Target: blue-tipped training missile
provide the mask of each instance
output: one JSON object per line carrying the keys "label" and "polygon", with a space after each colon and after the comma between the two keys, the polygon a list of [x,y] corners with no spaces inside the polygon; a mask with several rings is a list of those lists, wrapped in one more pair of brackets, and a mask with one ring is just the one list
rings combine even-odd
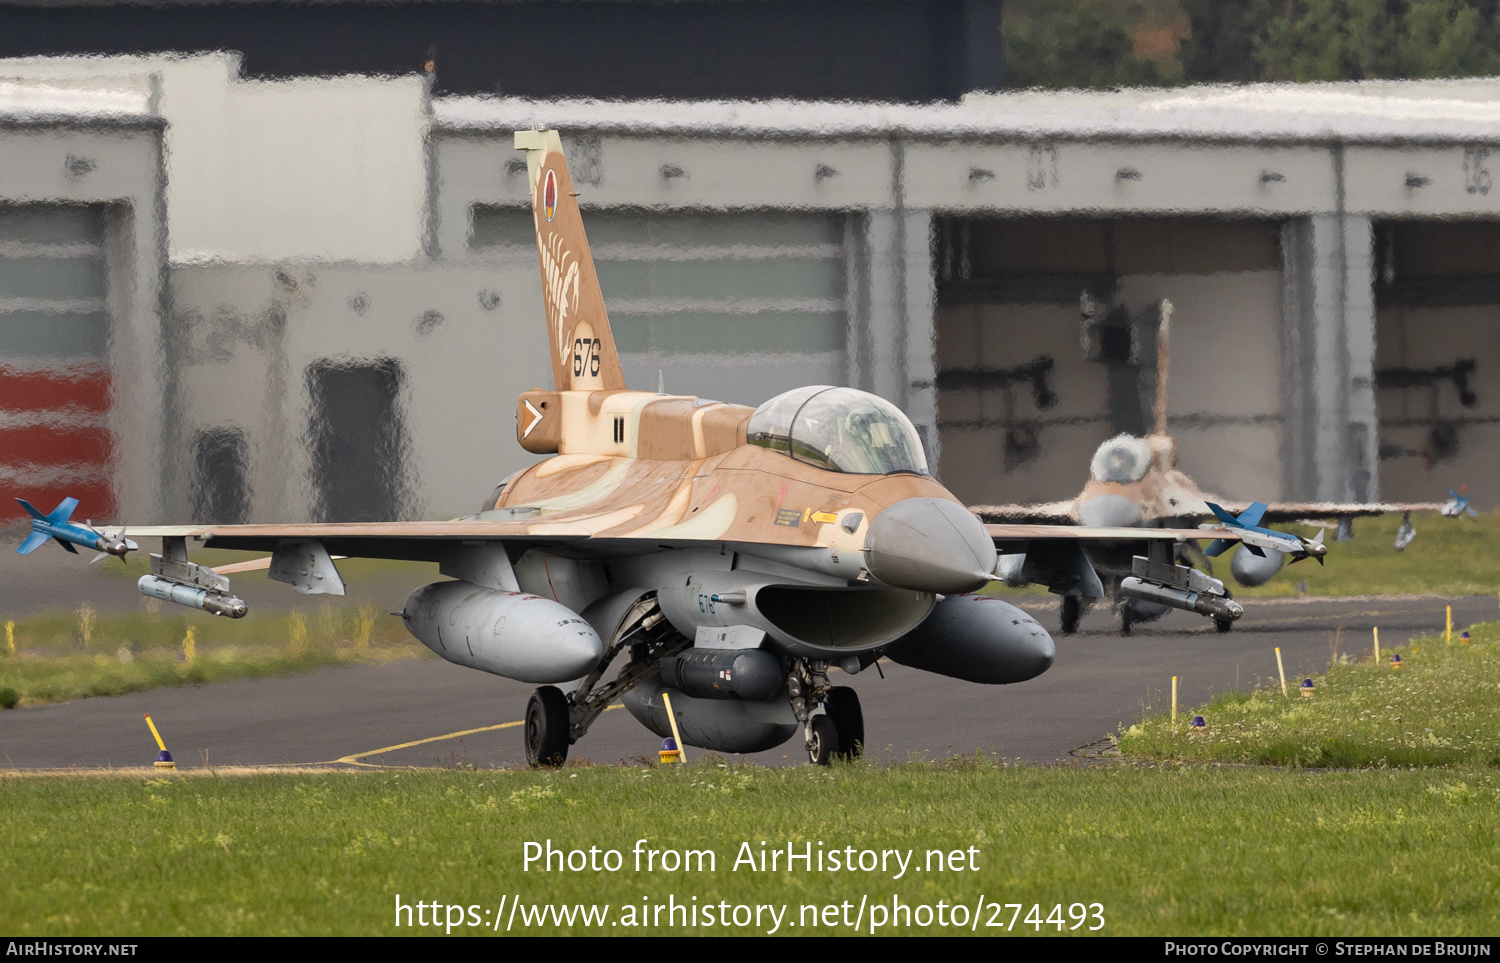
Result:
{"label": "blue-tipped training missile", "polygon": [[51,513],[45,515],[24,499],[15,499],[31,517],[32,532],[17,549],[19,554],[27,555],[51,539],[56,539],[65,550],[77,555],[75,545],[123,558],[128,552],[138,549],[138,544],[125,537],[124,529],[117,535],[99,531],[88,522],[81,524],[68,521],[79,503],[76,498],[68,497],[63,499]]}
{"label": "blue-tipped training missile", "polygon": [[1477,512],[1470,504],[1467,485],[1463,485],[1458,492],[1450,488],[1450,498],[1441,509],[1441,514],[1446,517],[1459,517],[1466,512],[1472,518],[1477,519]]}
{"label": "blue-tipped training missile", "polygon": [[[1315,558],[1321,566],[1328,550],[1323,541],[1323,531],[1311,539],[1258,526],[1268,507],[1265,503],[1255,502],[1237,517],[1215,503],[1207,502],[1207,506],[1225,526],[1237,530],[1246,549],[1258,557],[1264,557],[1264,549],[1270,549],[1292,556],[1292,564],[1308,558]],[[1204,551],[1206,556],[1218,556],[1234,543],[1224,539],[1217,539]]]}

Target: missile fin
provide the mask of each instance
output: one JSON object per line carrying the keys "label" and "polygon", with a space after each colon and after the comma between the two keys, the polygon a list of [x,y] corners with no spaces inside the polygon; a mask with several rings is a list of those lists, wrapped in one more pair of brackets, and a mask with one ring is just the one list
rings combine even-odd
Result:
{"label": "missile fin", "polygon": [[20,545],[16,551],[20,554],[25,555],[29,554],[52,538],[52,535],[42,532],[32,532]]}

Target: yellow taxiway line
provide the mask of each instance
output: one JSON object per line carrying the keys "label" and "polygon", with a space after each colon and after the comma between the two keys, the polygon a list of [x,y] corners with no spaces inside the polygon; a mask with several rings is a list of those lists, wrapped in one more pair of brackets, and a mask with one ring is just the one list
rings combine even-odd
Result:
{"label": "yellow taxiway line", "polygon": [[[381,765],[361,761],[371,755],[380,755],[420,745],[452,739],[474,734],[511,728],[524,725],[524,719],[494,725],[463,730],[407,742],[400,744],[348,755],[335,760],[327,764],[343,764],[375,768],[391,768]],[[623,707],[619,703],[607,707],[604,712]]]}

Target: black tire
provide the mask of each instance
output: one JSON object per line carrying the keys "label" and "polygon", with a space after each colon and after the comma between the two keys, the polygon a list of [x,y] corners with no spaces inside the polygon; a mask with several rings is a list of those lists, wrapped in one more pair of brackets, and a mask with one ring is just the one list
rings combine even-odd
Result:
{"label": "black tire", "polygon": [[839,749],[835,757],[846,762],[861,758],[864,746],[864,723],[858,693],[850,687],[831,687],[828,693],[825,708],[834,725]]}
{"label": "black tire", "polygon": [[569,715],[566,697],[554,685],[537,688],[529,700],[525,720],[525,746],[528,765],[533,768],[559,767],[566,761],[569,745]]}
{"label": "black tire", "polygon": [[839,751],[837,730],[834,722],[827,714],[814,717],[810,725],[812,740],[808,748],[811,763],[815,765],[828,766]]}
{"label": "black tire", "polygon": [[1081,617],[1081,600],[1079,596],[1067,595],[1061,597],[1061,634],[1070,635],[1077,633]]}

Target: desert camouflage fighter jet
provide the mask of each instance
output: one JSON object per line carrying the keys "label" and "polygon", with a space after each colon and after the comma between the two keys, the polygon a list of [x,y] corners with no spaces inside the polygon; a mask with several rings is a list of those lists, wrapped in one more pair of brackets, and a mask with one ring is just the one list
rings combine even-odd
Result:
{"label": "desert camouflage fighter jet", "polygon": [[[1224,522],[1221,506],[1236,514],[1251,513],[1255,524],[1327,519],[1338,521],[1341,540],[1349,536],[1351,518],[1406,513],[1405,543],[1398,538],[1398,551],[1411,541],[1410,515],[1414,512],[1448,512],[1458,495],[1445,506],[1440,503],[1242,502],[1203,492],[1178,466],[1178,444],[1167,428],[1171,301],[1158,302],[1153,430],[1144,436],[1119,434],[1101,443],[1090,460],[1088,481],[1075,499],[1049,503],[969,506],[984,521],[1141,528],[1187,528],[1205,520]],[[1159,619],[1169,607],[1119,589],[1132,574],[1132,549],[1123,543],[1089,543],[1088,556],[1114,603],[1121,631],[1129,635],[1133,624]],[[1321,561],[1328,551],[1320,535],[1313,539],[1281,533],[1268,540],[1250,539],[1251,551],[1235,551],[1229,567],[1236,582],[1249,587],[1263,585],[1289,562],[1311,557]],[[1219,555],[1225,547],[1206,553],[1192,540],[1177,545],[1175,560],[1194,565],[1213,575],[1211,556]],[[1074,593],[1063,597],[1061,627],[1063,634],[1075,633],[1088,600]],[[1219,632],[1231,631],[1233,620],[1215,619]]]}
{"label": "desert camouflage fighter jet", "polygon": [[996,578],[998,546],[1009,578],[1043,582],[1056,591],[1100,597],[1103,589],[1081,548],[1088,542],[1114,542],[1137,550],[1131,587],[1145,597],[1221,619],[1241,614],[1219,582],[1170,561],[1172,546],[1183,538],[1240,538],[1228,529],[1213,532],[983,524],[930,475],[919,436],[900,410],[878,397],[848,388],[815,385],[780,395],[755,408],[626,388],[561,144],[556,131],[524,131],[514,141],[527,156],[555,386],[526,392],[518,399],[517,436],[523,449],[553,456],[506,479],[471,517],[451,521],[132,528],[132,535],[164,539],[141,591],[229,616],[242,612],[226,574],[187,561],[188,540],[219,548],[271,552],[268,575],[306,593],[344,593],[335,559],[342,556],[436,561],[449,579],[415,589],[400,613],[412,635],[451,662],[537,685],[525,717],[525,754],[532,765],[558,765],[608,705],[618,700],[647,728],[663,738],[671,733],[664,692],[686,744],[741,754],[776,747],[799,731],[813,763],[858,754],[864,737],[860,704],[852,689],[831,684],[832,669],[854,674],[881,658],[979,683],[1014,683],[1042,674],[1054,661],[1053,639],[1029,615],[997,598],[974,594]]}

